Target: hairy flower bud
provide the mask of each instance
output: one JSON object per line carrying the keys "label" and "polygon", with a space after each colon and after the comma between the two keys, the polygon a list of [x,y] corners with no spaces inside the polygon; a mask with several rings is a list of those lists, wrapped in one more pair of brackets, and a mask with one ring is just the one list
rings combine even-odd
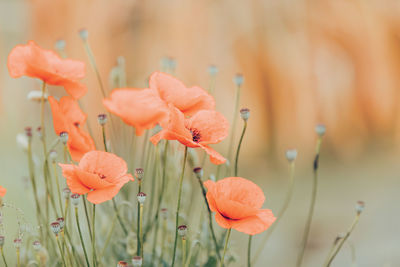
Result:
{"label": "hairy flower bud", "polygon": [[18,238],[14,239],[13,245],[14,243],[14,248],[19,249],[20,248],[22,243],[22,239]]}
{"label": "hairy flower bud", "polygon": [[65,145],[67,144],[69,136],[67,132],[61,132],[59,136],[62,143]]}
{"label": "hairy flower bud", "polygon": [[98,122],[99,124],[103,126],[104,125],[107,123],[107,115],[105,114],[100,114],[97,116]]}
{"label": "hairy flower bud", "polygon": [[132,262],[133,266],[136,267],[141,267],[143,262],[142,257],[138,256],[134,256],[136,257],[133,257]]}
{"label": "hairy flower bud", "polygon": [[142,192],[139,192],[137,195],[138,202],[141,204],[145,204],[144,203],[146,199],[146,194]]}
{"label": "hairy flower bud", "polygon": [[33,242],[33,247],[35,251],[39,251],[41,248],[42,247],[40,242],[37,240]]}
{"label": "hairy flower bud", "polygon": [[249,119],[250,114],[250,110],[247,108],[242,108],[240,111],[240,115],[243,120],[246,121]]}
{"label": "hairy flower bud", "polygon": [[83,28],[81,29],[80,29],[78,33],[79,33],[80,38],[85,41],[88,39],[88,33],[87,29]]}
{"label": "hairy flower bud", "polygon": [[178,226],[178,233],[181,237],[185,237],[187,233],[187,226],[185,225],[182,225]]}
{"label": "hairy flower bud", "polygon": [[168,210],[166,208],[162,208],[160,211],[161,216],[165,221],[168,217]]}
{"label": "hairy flower bud", "polygon": [[241,86],[243,84],[244,80],[244,78],[242,74],[236,74],[233,80],[234,80],[234,82],[237,86]]}
{"label": "hairy flower bud", "polygon": [[135,177],[140,181],[143,179],[144,175],[144,169],[142,168],[137,168],[135,171]]}
{"label": "hairy flower bud", "polygon": [[61,230],[61,227],[59,222],[54,222],[50,224],[51,228],[51,229],[55,235],[58,235]]}
{"label": "hairy flower bud", "polygon": [[203,170],[201,167],[197,167],[193,169],[193,171],[198,179],[202,179],[204,171]]}
{"label": "hairy flower bud", "polygon": [[77,206],[79,203],[80,195],[78,194],[72,194],[71,197],[71,201],[74,206]]}
{"label": "hairy flower bud", "polygon": [[210,65],[208,68],[208,70],[209,74],[214,76],[215,75],[217,74],[219,70],[218,71],[218,67],[214,65]]}
{"label": "hairy flower bud", "polygon": [[63,189],[63,195],[64,199],[69,199],[71,194],[71,190],[67,187]]}
{"label": "hairy flower bud", "polygon": [[55,44],[56,51],[57,50],[64,50],[66,46],[66,41],[62,39],[58,39]]}
{"label": "hairy flower bud", "polygon": [[62,217],[58,218],[55,220],[60,224],[60,228],[63,229],[65,224],[64,218]]}
{"label": "hairy flower bud", "polygon": [[55,161],[57,157],[57,151],[55,150],[51,150],[49,153],[49,158],[52,162],[56,162]]}
{"label": "hairy flower bud", "polygon": [[117,263],[117,267],[127,267],[128,265],[129,264],[125,261],[120,261]]}
{"label": "hairy flower bud", "polygon": [[359,214],[364,210],[365,206],[365,202],[361,201],[357,201],[356,208],[356,212]]}
{"label": "hairy flower bud", "polygon": [[325,132],[326,132],[326,129],[325,125],[322,124],[318,124],[315,128],[315,130],[318,136],[320,137],[324,136]]}

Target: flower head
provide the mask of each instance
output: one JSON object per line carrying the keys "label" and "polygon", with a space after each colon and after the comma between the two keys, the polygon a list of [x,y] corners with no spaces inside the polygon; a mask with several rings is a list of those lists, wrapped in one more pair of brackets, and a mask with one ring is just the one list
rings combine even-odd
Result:
{"label": "flower head", "polygon": [[219,112],[212,110],[202,110],[198,112],[189,119],[185,118],[184,114],[178,109],[170,104],[170,116],[169,121],[166,125],[162,125],[164,129],[150,139],[156,145],[161,139],[172,140],[177,140],[185,146],[194,148],[199,147],[206,151],[209,154],[211,162],[215,164],[222,164],[227,160],[208,145],[218,143],[227,137],[228,133],[229,124],[225,117]]}
{"label": "flower head", "polygon": [[56,134],[59,135],[62,133],[68,133],[68,138],[67,143],[71,156],[74,161],[79,161],[86,152],[90,151],[95,150],[95,145],[93,140],[88,133],[82,130],[80,126],[86,122],[87,115],[81,110],[76,100],[71,97],[67,96],[61,98],[58,102],[54,97],[50,96],[48,100],[50,104],[53,116],[53,123]]}
{"label": "flower head", "polygon": [[230,177],[214,182],[210,180],[203,182],[208,191],[206,197],[211,210],[211,211],[215,212],[215,218],[218,224],[224,228],[232,228],[236,230],[250,235],[254,235],[262,232],[269,228],[276,219],[270,209],[260,209],[265,201],[265,197],[261,189],[254,183],[246,179],[239,177]]}
{"label": "flower head", "polygon": [[87,90],[86,86],[79,82],[85,76],[85,64],[82,62],[69,59],[62,59],[54,52],[50,50],[45,50],[41,48],[33,41],[29,41],[27,45],[19,45],[12,49],[8,58],[8,68],[11,77],[16,78],[23,76],[27,76],[40,79],[47,84],[59,86],[63,86],[69,95],[76,99],[81,97],[85,94]]}
{"label": "flower head", "polygon": [[84,155],[80,161],[78,166],[71,164],[58,164],[62,167],[63,176],[66,178],[68,187],[70,188],[71,192],[80,195],[87,194],[87,200],[95,204],[98,204],[112,199],[119,191],[124,184],[133,179],[132,175],[127,174],[127,164],[123,159],[111,153],[100,151],[90,151]]}

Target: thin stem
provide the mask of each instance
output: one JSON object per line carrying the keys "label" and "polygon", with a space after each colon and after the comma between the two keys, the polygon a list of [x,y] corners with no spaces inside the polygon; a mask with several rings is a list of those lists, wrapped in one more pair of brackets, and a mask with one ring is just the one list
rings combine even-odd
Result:
{"label": "thin stem", "polygon": [[57,166],[55,161],[53,161],[52,166],[53,164],[53,169],[55,177],[57,189],[59,205],[60,205],[61,214],[64,214],[62,202],[61,197],[60,185],[59,180],[57,169]]}
{"label": "thin stem", "polygon": [[1,246],[0,249],[3,261],[5,265],[5,267],[8,267],[4,253],[3,246]]}
{"label": "thin stem", "polygon": [[256,263],[265,245],[274,231],[284,215],[285,214],[291,200],[293,194],[294,184],[295,162],[293,161],[291,162],[290,163],[290,170],[289,187],[285,198],[284,203],[281,209],[278,213],[277,218],[275,221],[267,231],[267,232],[260,244],[256,253],[252,260],[252,264]]}
{"label": "thin stem", "polygon": [[[136,231],[137,235],[137,254],[138,256],[141,255],[140,251],[141,245],[141,241],[139,233],[139,229],[141,216],[140,211],[140,204],[138,201],[137,206],[137,227]],[[141,180],[138,180],[138,195],[141,191]]]}
{"label": "thin stem", "polygon": [[139,230],[140,246],[140,255],[142,258],[143,260],[143,253],[144,255],[143,251],[144,249],[143,240],[143,231],[142,227],[143,223],[143,204],[140,204],[140,217]]}
{"label": "thin stem", "polygon": [[64,254],[61,246],[60,243],[58,236],[57,234],[56,237],[56,242],[60,251],[60,253],[63,263],[64,266],[67,266],[65,260]]}
{"label": "thin stem", "polygon": [[75,214],[76,222],[80,239],[84,253],[86,262],[88,267],[90,266],[88,257],[84,241],[82,235],[81,229],[79,221],[78,213],[78,209],[79,208],[75,207]]}
{"label": "thin stem", "polygon": [[82,198],[84,206],[84,208],[87,224],[88,226],[90,239],[93,240],[91,228],[89,217],[86,201],[86,199],[84,195],[83,194]]}
{"label": "thin stem", "polygon": [[182,266],[184,266],[186,261],[186,240],[184,236],[182,239]]}
{"label": "thin stem", "polygon": [[229,238],[231,233],[231,229],[230,227],[227,231],[227,235],[226,236],[224,248],[222,256],[220,263],[220,267],[223,267],[224,265],[224,260],[227,249]]}
{"label": "thin stem", "polygon": [[242,132],[238,145],[236,153],[235,161],[235,165],[234,174],[236,177],[238,174],[238,163],[240,150],[243,139],[247,128],[247,122],[245,119]]}
{"label": "thin stem", "polygon": [[94,71],[100,87],[102,94],[105,99],[106,96],[105,91],[98,68],[92,51],[87,40],[84,40],[84,46],[88,56],[89,60],[90,63]]}
{"label": "thin stem", "polygon": [[179,183],[178,196],[177,208],[176,213],[176,217],[175,234],[174,249],[173,247],[172,262],[171,267],[173,267],[175,263],[175,259],[177,243],[178,236],[179,216],[180,206],[181,202],[182,188],[184,175],[187,158],[188,151],[188,147],[186,145],[185,147],[184,158],[182,166],[182,170],[180,179]]}
{"label": "thin stem", "polygon": [[17,263],[17,267],[20,267],[20,250],[18,247],[16,250]]}
{"label": "thin stem", "polygon": [[95,238],[95,218],[96,204],[93,204],[92,221],[92,248],[93,266],[96,267],[97,265],[96,257]]}
{"label": "thin stem", "polygon": [[119,213],[119,211],[116,204],[114,197],[112,200],[114,210],[115,210],[117,218],[125,235],[129,234],[128,233],[128,232],[124,224],[123,223],[122,219]]}
{"label": "thin stem", "polygon": [[117,219],[117,215],[115,213],[113,220],[112,219],[112,224],[108,233],[107,236],[104,246],[100,254],[100,257],[98,258],[102,259],[106,249],[111,239],[113,231],[114,230]]}
{"label": "thin stem", "polygon": [[314,172],[313,179],[312,194],[309,211],[304,231],[302,240],[301,247],[297,260],[296,266],[299,267],[301,266],[305,251],[311,226],[315,205],[317,195],[318,181],[318,170],[319,160],[320,148],[322,140],[320,136],[317,141],[316,152],[313,167]]}
{"label": "thin stem", "polygon": [[201,179],[199,178],[198,177],[198,181],[200,185],[202,192],[203,197],[207,208],[208,214],[209,223],[209,227],[211,232],[214,243],[217,256],[220,261],[221,259],[221,254],[220,256],[219,246],[216,237],[215,232],[213,226],[212,219],[212,215],[207,199],[206,195],[206,191],[203,183]]}
{"label": "thin stem", "polygon": [[103,142],[104,146],[104,149],[107,153],[108,151],[107,146],[106,135],[105,130],[105,126],[103,125],[101,125],[102,131]]}
{"label": "thin stem", "polygon": [[340,250],[350,235],[353,231],[355,227],[358,223],[361,213],[359,212],[358,211],[354,220],[346,234],[339,242],[335,250],[327,261],[327,264],[323,266],[329,267]]}
{"label": "thin stem", "polygon": [[160,262],[162,262],[164,255],[165,245],[167,230],[167,219],[165,219],[163,220],[162,229],[162,236],[161,247],[161,251]]}
{"label": "thin stem", "polygon": [[43,148],[44,154],[47,160],[46,154],[47,156],[47,151],[45,129],[45,121],[44,112],[45,98],[46,84],[44,81],[42,84],[41,107],[41,129]]}
{"label": "thin stem", "polygon": [[247,266],[250,267],[251,267],[251,248],[252,240],[253,236],[251,235],[249,235],[248,242],[247,258]]}

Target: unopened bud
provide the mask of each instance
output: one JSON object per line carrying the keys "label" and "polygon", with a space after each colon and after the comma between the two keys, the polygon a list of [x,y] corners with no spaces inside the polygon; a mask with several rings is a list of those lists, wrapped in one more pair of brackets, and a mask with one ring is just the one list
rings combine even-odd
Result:
{"label": "unopened bud", "polygon": [[41,248],[42,247],[40,242],[37,240],[33,242],[33,247],[35,251],[39,251]]}
{"label": "unopened bud", "polygon": [[4,245],[5,240],[5,236],[1,235],[0,236],[0,247],[3,247]]}
{"label": "unopened bud", "polygon": [[87,29],[83,28],[84,29],[80,29],[78,33],[79,33],[80,38],[85,41],[88,39],[88,33]]}
{"label": "unopened bud", "polygon": [[65,49],[66,45],[66,44],[65,40],[61,39],[58,39],[55,44],[55,48],[60,51],[61,49],[61,51]]}
{"label": "unopened bud", "polygon": [[168,217],[168,210],[166,208],[162,208],[160,211],[161,215],[162,218],[166,220]]}
{"label": "unopened bud", "polygon": [[22,243],[22,239],[18,238],[15,238],[13,244],[14,242],[14,248],[19,249],[20,248]]}
{"label": "unopened bud", "polygon": [[219,70],[218,71],[218,67],[214,65],[210,65],[208,68],[208,70],[209,74],[213,76],[217,74]]}
{"label": "unopened bud", "polygon": [[178,226],[178,233],[181,237],[185,237],[187,233],[187,226],[185,225],[182,225]]}
{"label": "unopened bud", "polygon": [[202,179],[204,171],[203,170],[201,167],[197,167],[193,169],[193,171],[198,179]]}
{"label": "unopened bud", "polygon": [[55,235],[59,235],[57,234],[61,231],[61,227],[59,222],[54,222],[50,224],[51,228],[51,229]]}
{"label": "unopened bud", "polygon": [[146,199],[146,194],[142,192],[139,192],[137,195],[138,202],[141,204],[145,204],[144,203]]}
{"label": "unopened bud", "polygon": [[135,176],[139,181],[143,179],[144,175],[144,171],[143,168],[137,168],[135,171]]}
{"label": "unopened bud", "polygon": [[63,229],[65,224],[64,218],[60,217],[59,219],[58,217],[56,221],[60,224],[60,228]]}
{"label": "unopened bud", "polygon": [[318,124],[315,128],[315,130],[318,136],[320,137],[324,136],[325,132],[326,132],[326,129],[325,125],[322,124]]}
{"label": "unopened bud", "polygon": [[79,203],[80,195],[78,194],[72,194],[71,197],[71,201],[74,206],[77,206]]}
{"label": "unopened bud", "polygon": [[297,157],[297,150],[295,149],[288,149],[287,151],[286,149],[285,155],[288,161],[291,162],[295,161]]}
{"label": "unopened bud", "polygon": [[61,132],[59,136],[62,143],[65,145],[67,144],[69,136],[67,132]]}
{"label": "unopened bud", "polygon": [[97,118],[98,118],[98,123],[103,126],[104,125],[107,123],[107,115],[105,114],[99,114]]}
{"label": "unopened bud", "polygon": [[365,206],[365,202],[361,201],[357,201],[356,208],[356,212],[359,214],[364,210]]}
{"label": "unopened bud", "polygon": [[136,257],[133,257],[132,262],[133,266],[136,267],[141,267],[143,262],[142,257],[138,256],[134,256]]}
{"label": "unopened bud", "polygon": [[71,194],[71,190],[67,187],[63,189],[63,195],[64,199],[69,199]]}
{"label": "unopened bud", "polygon": [[25,129],[25,135],[29,138],[33,137],[32,136],[32,128],[30,127],[25,127],[24,131]]}
{"label": "unopened bud", "polygon": [[234,80],[234,82],[237,86],[241,86],[243,84],[244,80],[244,78],[242,74],[236,74],[233,80]]}
{"label": "unopened bud", "polygon": [[[42,91],[36,90],[32,90],[34,91],[30,91],[27,96],[27,99],[36,102],[41,102],[42,100]],[[48,94],[46,93],[44,93],[43,98],[44,101],[47,101],[48,98]]]}
{"label": "unopened bud", "polygon": [[57,157],[57,151],[55,150],[51,150],[49,153],[49,158],[52,162],[56,162],[55,161]]}
{"label": "unopened bud", "polygon": [[128,265],[128,263],[124,261],[120,261],[117,263],[117,267],[127,267]]}
{"label": "unopened bud", "polygon": [[247,108],[242,108],[240,111],[240,115],[243,120],[246,121],[249,119],[250,114],[250,110]]}

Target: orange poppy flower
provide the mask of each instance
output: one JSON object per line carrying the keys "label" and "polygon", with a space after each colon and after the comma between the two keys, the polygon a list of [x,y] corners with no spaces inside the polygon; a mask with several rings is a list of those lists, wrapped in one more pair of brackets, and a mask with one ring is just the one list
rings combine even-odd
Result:
{"label": "orange poppy flower", "polygon": [[54,52],[50,50],[45,50],[41,48],[33,41],[29,41],[27,45],[19,45],[13,48],[8,57],[8,67],[11,77],[16,78],[23,76],[27,76],[40,79],[46,83],[52,85],[63,86],[69,95],[70,95],[76,99],[81,97],[85,94],[87,90],[86,86],[79,82],[85,76],[85,64],[82,62],[69,59],[62,59]]}
{"label": "orange poppy flower", "polygon": [[59,135],[63,132],[68,132],[68,140],[67,144],[72,158],[75,161],[79,161],[86,152],[90,151],[95,150],[95,145],[93,140],[88,133],[87,133],[80,128],[86,121],[87,116],[80,108],[76,100],[69,96],[62,97],[58,102],[54,97],[50,96],[48,99],[50,104],[53,116],[53,123],[56,134]]}
{"label": "orange poppy flower", "polygon": [[206,195],[209,206],[211,211],[215,212],[215,219],[220,226],[227,229],[232,228],[236,230],[250,235],[254,235],[262,232],[269,228],[276,219],[270,209],[261,209],[261,208],[265,200],[265,196],[259,186],[248,180],[240,177],[230,177],[214,182],[210,180],[203,182],[208,191]]}
{"label": "orange poppy flower", "polygon": [[66,178],[67,184],[72,193],[79,194],[87,194],[87,200],[94,204],[98,204],[112,199],[129,180],[134,180],[133,176],[127,173],[127,164],[123,159],[111,153],[100,151],[90,151],[84,155],[80,161],[78,166],[71,164],[59,164],[62,169],[63,176]]}
{"label": "orange poppy flower", "polygon": [[7,189],[1,186],[0,187],[0,197],[4,197],[6,193]]}
{"label": "orange poppy flower", "polygon": [[212,110],[201,110],[188,119],[185,118],[183,113],[173,106],[169,105],[170,113],[169,122],[165,124],[162,124],[163,129],[157,134],[151,137],[150,141],[156,144],[162,139],[172,140],[176,140],[188,147],[194,148],[199,147],[206,151],[209,155],[211,162],[215,164],[222,164],[227,160],[208,145],[218,143],[227,137],[228,134],[229,124],[226,118],[219,112]]}
{"label": "orange poppy flower", "polygon": [[215,101],[213,97],[207,91],[200,87],[196,86],[190,87],[186,87],[181,81],[170,75],[165,73],[159,72],[154,72],[150,77],[149,81],[149,85],[151,89],[156,89],[158,92],[162,100],[169,104],[172,104],[187,116],[192,116],[197,112],[201,110],[215,110]]}
{"label": "orange poppy flower", "polygon": [[107,110],[116,115],[122,118],[125,123],[136,128],[136,135],[143,135],[144,130],[153,128],[156,125],[168,119],[168,108],[164,101],[161,100],[156,90],[148,89],[144,89],[122,88],[113,90],[109,98],[104,99],[103,103]]}

